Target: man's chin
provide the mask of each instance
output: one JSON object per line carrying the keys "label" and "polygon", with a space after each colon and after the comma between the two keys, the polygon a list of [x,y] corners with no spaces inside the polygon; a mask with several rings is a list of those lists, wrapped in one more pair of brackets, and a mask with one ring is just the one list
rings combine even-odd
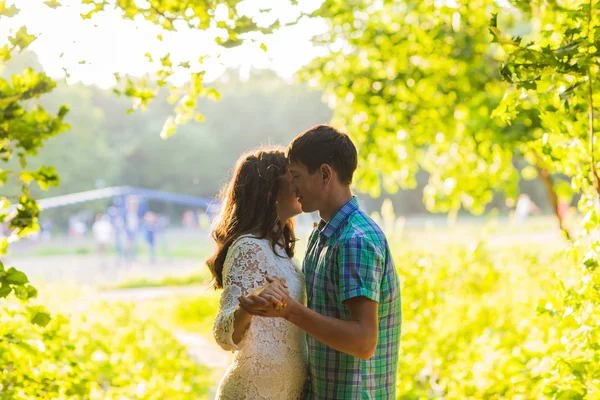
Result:
{"label": "man's chin", "polygon": [[315,209],[317,208],[312,207],[309,205],[305,204],[301,204],[301,206],[302,212],[307,213],[311,213],[317,210]]}

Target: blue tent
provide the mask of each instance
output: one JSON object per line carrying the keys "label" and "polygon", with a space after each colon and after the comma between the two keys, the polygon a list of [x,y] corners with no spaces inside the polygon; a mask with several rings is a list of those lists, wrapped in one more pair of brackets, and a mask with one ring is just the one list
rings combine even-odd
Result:
{"label": "blue tent", "polygon": [[136,196],[144,200],[153,200],[173,203],[185,205],[193,207],[200,207],[204,209],[209,213],[219,206],[219,202],[209,198],[199,197],[160,191],[134,187],[124,186],[120,186],[93,190],[38,200],[38,204],[42,210],[46,210],[98,200],[110,198],[114,198],[119,203],[123,203],[118,198],[123,199],[129,196]]}

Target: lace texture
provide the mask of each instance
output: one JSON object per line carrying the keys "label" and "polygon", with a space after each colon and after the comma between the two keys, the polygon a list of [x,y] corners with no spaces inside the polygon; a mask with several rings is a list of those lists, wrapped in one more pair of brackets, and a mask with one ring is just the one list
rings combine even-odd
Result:
{"label": "lace texture", "polygon": [[233,243],[228,252],[223,269],[223,290],[220,301],[219,312],[214,324],[213,331],[216,341],[223,349],[235,352],[233,361],[219,385],[217,392],[217,399],[224,400],[262,399],[267,400],[291,400],[300,398],[307,374],[307,353],[304,334],[300,329],[282,318],[267,318],[254,316],[249,327],[237,346],[233,343],[234,313],[239,304],[238,297],[249,293],[267,283],[265,275],[274,275],[284,277],[288,283],[290,295],[305,305],[305,281],[298,262],[288,257],[282,249],[278,248],[279,257],[273,250],[268,240],[245,236]]}

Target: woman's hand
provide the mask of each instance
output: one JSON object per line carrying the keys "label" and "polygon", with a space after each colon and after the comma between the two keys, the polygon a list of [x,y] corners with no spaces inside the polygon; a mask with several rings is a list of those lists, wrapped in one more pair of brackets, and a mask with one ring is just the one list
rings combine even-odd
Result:
{"label": "woman's hand", "polygon": [[287,304],[290,300],[288,286],[284,278],[267,276],[268,284],[254,291],[247,296],[240,296],[238,299],[242,308],[251,315],[257,315],[267,317],[285,317]]}
{"label": "woman's hand", "polygon": [[278,311],[282,308],[287,306],[287,300],[289,296],[288,286],[284,278],[275,277],[267,276],[266,278],[269,283],[270,284],[263,289],[259,295],[270,302],[275,306]]}

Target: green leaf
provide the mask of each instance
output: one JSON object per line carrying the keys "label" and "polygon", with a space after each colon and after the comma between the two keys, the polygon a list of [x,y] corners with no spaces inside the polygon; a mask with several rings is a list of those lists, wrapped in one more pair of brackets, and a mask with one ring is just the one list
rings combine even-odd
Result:
{"label": "green leaf", "polygon": [[32,323],[42,327],[46,327],[51,320],[51,316],[46,312],[45,312],[40,311],[35,313],[31,319]]}
{"label": "green leaf", "polygon": [[574,84],[561,93],[560,92],[560,97],[564,99],[566,99],[570,96],[573,95],[578,87],[584,83],[582,82],[578,82]]}
{"label": "green leaf", "polygon": [[492,13],[492,15],[490,19],[489,25],[492,27],[497,27],[497,23],[498,13],[496,12],[497,13]]}
{"label": "green leaf", "polygon": [[512,72],[509,66],[505,64],[503,64],[500,69],[500,73],[504,80],[505,80],[510,83],[514,83],[512,76]]}
{"label": "green leaf", "polygon": [[[85,20],[86,19],[91,19],[93,15],[104,9],[105,3],[106,2],[98,2],[100,3],[96,3],[94,8],[87,13],[83,14],[80,14],[81,18]],[[86,0],[83,2],[89,4],[93,2]]]}
{"label": "green leaf", "polygon": [[77,398],[86,398],[89,392],[89,384],[85,383],[74,383],[68,390],[67,388],[66,394],[70,396],[77,396]]}
{"label": "green leaf", "polygon": [[6,0],[0,0],[0,17],[5,17],[9,18],[13,17],[18,14],[20,10],[14,5],[12,5],[9,7],[6,6]]}
{"label": "green leaf", "polygon": [[517,82],[517,86],[518,88],[522,88],[528,90],[536,90],[537,88],[537,84],[536,80],[527,80],[525,81],[521,81]]}
{"label": "green leaf", "polygon": [[22,286],[16,286],[12,288],[16,297],[21,300],[24,301],[28,299],[28,294],[26,288]]}
{"label": "green leaf", "polygon": [[6,254],[8,247],[8,237],[4,236],[5,237],[0,237],[0,255],[2,255]]}
{"label": "green leaf", "polygon": [[221,96],[219,92],[215,89],[211,88],[207,90],[207,97],[208,97],[214,100],[219,100]]}
{"label": "green leaf", "polygon": [[34,347],[27,343],[21,340],[15,342],[15,343],[17,346],[31,354],[36,354],[38,353],[36,349]]}
{"label": "green leaf", "polygon": [[15,268],[11,267],[6,273],[7,274],[5,279],[9,283],[17,285],[22,285],[28,283],[29,281],[25,273],[22,272],[15,269]]}
{"label": "green leaf", "polygon": [[36,38],[36,36],[27,33],[27,28],[23,25],[17,32],[14,36],[10,36],[9,39],[10,43],[15,47],[19,47],[21,51],[27,48]]}
{"label": "green leaf", "polygon": [[578,52],[578,48],[581,42],[582,41],[575,41],[553,51],[557,56],[563,56],[571,54],[574,54]]}
{"label": "green leaf", "polygon": [[0,61],[6,61],[10,60],[11,56],[11,49],[8,45],[4,45],[4,46],[0,48]]}
{"label": "green leaf", "polygon": [[160,59],[161,63],[163,66],[164,67],[168,67],[166,68],[172,67],[172,63],[170,59],[170,53],[167,53],[165,56]]}
{"label": "green leaf", "polygon": [[533,180],[537,178],[538,174],[536,169],[532,166],[528,166],[524,168],[523,168],[521,172],[521,174],[525,180]]}
{"label": "green leaf", "polygon": [[598,261],[597,261],[595,252],[594,252],[590,250],[586,255],[583,261],[584,266],[588,269],[588,270],[593,271],[599,266]]}
{"label": "green leaf", "polygon": [[35,179],[33,174],[31,172],[27,171],[23,171],[20,175],[20,179],[26,184],[28,184],[32,182]]}
{"label": "green leaf", "polygon": [[169,117],[165,122],[161,131],[160,136],[163,139],[167,139],[172,135],[174,134],[177,128],[177,125],[176,125],[173,117]]}
{"label": "green leaf", "polygon": [[56,0],[47,0],[49,1],[45,1],[44,4],[53,9],[55,9],[62,6],[62,4]]}
{"label": "green leaf", "polygon": [[4,298],[8,296],[12,291],[12,287],[8,285],[2,285],[0,288],[0,298]]}
{"label": "green leaf", "polygon": [[29,284],[26,288],[28,297],[29,299],[36,298],[38,294],[38,292],[36,288],[30,285]]}
{"label": "green leaf", "polygon": [[20,154],[19,155],[19,161],[21,168],[25,169],[27,166],[27,162],[26,155],[22,153]]}
{"label": "green leaf", "polygon": [[260,44],[260,49],[262,49],[265,53],[267,50],[267,46],[263,43]]}

